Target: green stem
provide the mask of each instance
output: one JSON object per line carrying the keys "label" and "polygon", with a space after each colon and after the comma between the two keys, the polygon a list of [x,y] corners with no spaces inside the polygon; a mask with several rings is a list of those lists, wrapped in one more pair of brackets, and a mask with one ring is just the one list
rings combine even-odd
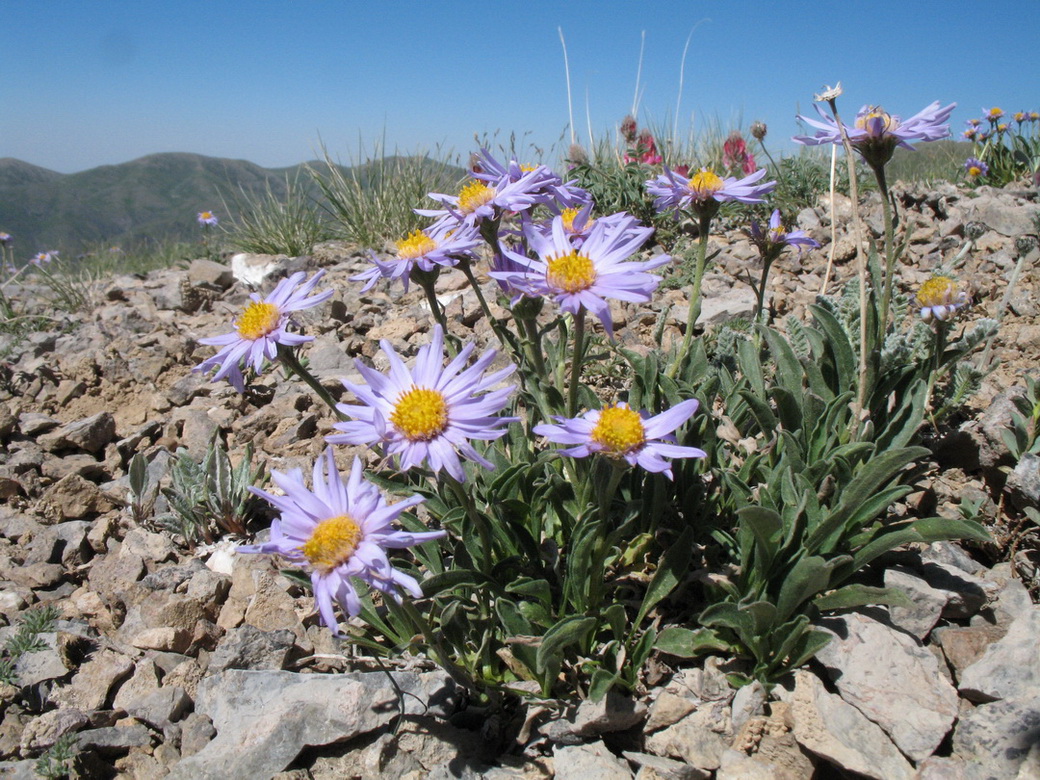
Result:
{"label": "green stem", "polygon": [[568,416],[572,418],[577,415],[578,399],[578,390],[580,382],[584,349],[585,311],[584,307],[580,307],[578,311],[574,316],[574,350],[571,371],[571,376],[568,394]]}
{"label": "green stem", "polygon": [[707,249],[711,219],[711,214],[701,214],[699,220],[699,237],[695,259],[694,278],[692,284],[686,328],[683,340],[674,361],[667,371],[666,376],[671,379],[675,378],[687,357],[691,346],[694,328],[701,311],[701,288],[706,267]]}
{"label": "green stem", "polygon": [[423,640],[432,650],[436,661],[452,678],[457,684],[470,691],[475,692],[479,690],[478,686],[468,671],[455,664],[450,653],[445,649],[438,633],[433,628],[425,617],[419,612],[411,601],[404,599],[399,606]]}
{"label": "green stem", "polygon": [[878,326],[879,330],[878,349],[883,346],[884,338],[888,328],[888,317],[894,283],[893,277],[895,265],[894,226],[890,195],[885,174],[884,165],[873,167],[882,200],[883,216],[885,236],[885,274],[879,321]]}
{"label": "green stem", "polygon": [[483,312],[503,349],[508,349],[508,343],[505,337],[501,331],[501,324],[493,315],[472,270],[472,265],[468,259],[464,259],[459,262],[459,267],[463,272],[474,291]]}
{"label": "green stem", "polygon": [[302,364],[292,348],[278,344],[278,360],[288,369],[306,383],[325,404],[335,413],[339,420],[343,421],[350,419],[338,411],[336,402],[328,391]]}

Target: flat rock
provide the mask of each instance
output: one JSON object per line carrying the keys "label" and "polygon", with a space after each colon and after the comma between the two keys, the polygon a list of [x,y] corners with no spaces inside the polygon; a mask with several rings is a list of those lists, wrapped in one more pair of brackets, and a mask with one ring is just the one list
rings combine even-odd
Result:
{"label": "flat rock", "polygon": [[958,680],[965,670],[977,661],[991,644],[1005,636],[1006,630],[998,626],[990,625],[978,626],[950,626],[937,629],[933,635],[933,640],[937,642]]}
{"label": "flat rock", "polygon": [[110,696],[112,689],[123,680],[131,675],[134,665],[132,659],[106,647],[97,652],[79,668],[70,685],[52,693],[51,698],[53,702],[87,711],[103,709]]}
{"label": "flat rock", "polygon": [[263,631],[247,624],[228,631],[212,654],[209,664],[209,670],[214,673],[228,669],[283,670],[294,647],[295,637],[292,631],[281,629],[270,631]]}
{"label": "flat rock", "polygon": [[966,668],[960,677],[959,690],[964,697],[977,702],[983,702],[1019,696],[1027,689],[1040,687],[1040,604],[1013,621],[1006,635],[987,647],[981,658]]}
{"label": "flat rock", "polygon": [[553,750],[555,774],[556,780],[630,780],[633,776],[625,761],[619,758],[609,751],[602,741],[594,743],[570,746],[558,746]]}
{"label": "flat rock", "polygon": [[385,725],[398,716],[401,705],[409,715],[444,715],[455,705],[455,686],[444,673],[394,673],[394,680],[404,693],[401,698],[384,673],[305,675],[290,672],[230,670],[205,678],[198,686],[195,711],[211,718],[218,736],[196,754],[177,763],[169,776],[170,780],[251,780],[272,775],[284,769],[304,746],[318,746],[345,741]]}
{"label": "flat rock", "polygon": [[842,698],[855,706],[888,733],[899,748],[913,760],[920,760],[932,754],[951,728],[958,712],[957,690],[940,674],[937,657],[911,637],[859,613],[819,621],[821,626],[835,636],[817,655],[817,660],[826,666]]}
{"label": "flat rock", "polygon": [[701,770],[712,771],[720,766],[722,753],[728,748],[733,736],[728,705],[722,702],[710,702],[703,705],[671,726],[650,735],[646,738],[646,749],[655,754],[680,759]]}
{"label": "flat rock", "polygon": [[825,690],[822,682],[810,672],[800,670],[795,672],[795,686],[793,691],[778,689],[782,699],[790,704],[793,718],[793,729],[796,740],[806,749],[847,770],[878,780],[910,780],[914,775],[914,769],[878,725],[872,722],[855,707]]}
{"label": "flat rock", "polygon": [[898,568],[891,568],[884,571],[884,587],[896,588],[902,591],[912,603],[911,607],[894,606],[889,609],[890,618],[893,625],[909,632],[921,640],[925,639],[939,620],[948,600],[947,594],[932,587],[923,579],[910,571]]}
{"label": "flat rock", "polygon": [[[954,731],[952,742],[953,756],[985,770],[986,777],[1013,778],[1029,757],[1032,761],[1040,759],[1040,755],[1030,757],[1040,743],[1040,687],[1024,689],[1018,696],[978,706],[964,715]],[[1040,774],[1026,774],[1033,779]]]}

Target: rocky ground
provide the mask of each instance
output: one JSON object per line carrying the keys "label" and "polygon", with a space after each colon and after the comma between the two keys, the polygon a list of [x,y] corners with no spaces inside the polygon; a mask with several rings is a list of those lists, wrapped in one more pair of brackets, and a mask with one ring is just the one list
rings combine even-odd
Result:
{"label": "rocky ground", "polygon": [[[810,666],[768,696],[757,684],[735,691],[726,684],[723,658],[676,670],[657,662],[641,696],[558,706],[520,705],[511,713],[483,713],[471,706],[443,673],[421,658],[404,659],[386,676],[318,624],[311,598],[264,556],[235,555],[231,539],[189,550],[153,524],[133,522],[127,504],[129,459],[146,454],[152,479],[167,479],[173,452],[182,447],[200,459],[217,430],[234,453],[250,441],[270,468],[304,466],[320,451],[333,419],[303,384],[272,370],[244,397],[189,370],[214,351],[196,340],[224,331],[248,298],[247,280],[325,267],[337,297],[300,318],[316,339],[305,351],[311,369],[334,394],[343,393],[340,378],[357,378],[353,357],[381,361],[376,342],[385,337],[409,354],[429,340],[430,319],[418,290],[364,293],[346,279],[366,266],[364,255],[333,243],[300,258],[240,257],[227,265],[199,259],[188,268],[111,279],[98,286],[95,310],[20,338],[0,339],[0,615],[0,643],[14,666],[13,683],[0,686],[0,777],[31,777],[68,748],[80,777],[186,778],[505,777],[614,778],[933,778],[1040,777],[1040,611],[1034,603],[1040,559],[1018,512],[1040,499],[1036,458],[1015,465],[1001,437],[1027,371],[1035,370],[1040,347],[1038,252],[1031,248],[1015,286],[1005,295],[1025,235],[1035,235],[1036,192],[981,189],[973,193],[945,185],[896,189],[911,243],[899,280],[910,291],[961,249],[967,232],[979,236],[958,276],[974,286],[976,304],[970,317],[999,316],[1006,296],[1008,307],[995,348],[1000,363],[954,428],[937,440],[933,477],[914,500],[953,515],[962,499],[978,501],[996,544],[969,552],[951,543],[906,550],[885,574],[885,583],[906,589],[914,608],[865,609],[822,621],[836,637]],[[824,247],[802,257],[787,252],[774,270],[770,293],[777,314],[801,316],[820,288],[831,239],[829,198],[797,219]],[[712,239],[722,251],[706,282],[705,325],[751,313],[754,296],[737,278],[757,269],[754,249],[740,233]],[[678,336],[686,308],[683,290],[670,290],[646,307],[615,307],[615,320],[637,341],[671,305],[665,339]],[[450,321],[484,340],[490,331],[460,273],[448,273],[440,285]],[[835,275],[840,281],[854,274],[849,201],[836,197]],[[27,636],[26,626],[48,605],[55,619]],[[875,236],[881,233],[877,196],[865,217]],[[37,293],[30,285],[9,292],[24,299]]]}

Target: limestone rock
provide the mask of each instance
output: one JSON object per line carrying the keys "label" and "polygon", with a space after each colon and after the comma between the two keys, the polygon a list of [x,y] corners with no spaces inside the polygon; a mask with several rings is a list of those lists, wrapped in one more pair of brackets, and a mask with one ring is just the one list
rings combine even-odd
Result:
{"label": "limestone rock", "polygon": [[595,743],[570,746],[559,746],[554,749],[554,757],[555,777],[559,780],[628,780],[634,776],[628,768],[626,763],[612,754],[601,741]]}
{"label": "limestone rock", "polygon": [[959,689],[964,696],[972,701],[983,702],[1019,696],[1027,689],[1040,687],[1040,643],[1036,640],[1040,633],[1040,604],[1014,621],[1003,638],[988,646],[981,658],[965,669],[960,678]]}
{"label": "limestone rock", "polygon": [[937,658],[909,636],[859,613],[851,613],[840,617],[821,620],[821,626],[835,635],[816,657],[827,668],[842,698],[856,707],[886,731],[900,749],[914,760],[920,760],[932,754],[950,730],[958,712],[957,690],[939,673]]}
{"label": "limestone rock", "polygon": [[795,672],[795,686],[793,692],[783,692],[781,697],[791,705],[795,738],[806,749],[847,770],[878,780],[910,780],[914,775],[913,767],[877,725],[868,719],[858,709],[825,690],[822,682],[809,672],[800,670]]}

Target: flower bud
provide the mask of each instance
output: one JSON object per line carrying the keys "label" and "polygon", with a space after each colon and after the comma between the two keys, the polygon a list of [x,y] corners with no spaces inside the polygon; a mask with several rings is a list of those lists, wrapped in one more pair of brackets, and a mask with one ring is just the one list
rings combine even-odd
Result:
{"label": "flower bud", "polygon": [[767,134],[767,125],[761,121],[754,121],[750,127],[750,133],[752,137],[759,141],[763,141]]}

